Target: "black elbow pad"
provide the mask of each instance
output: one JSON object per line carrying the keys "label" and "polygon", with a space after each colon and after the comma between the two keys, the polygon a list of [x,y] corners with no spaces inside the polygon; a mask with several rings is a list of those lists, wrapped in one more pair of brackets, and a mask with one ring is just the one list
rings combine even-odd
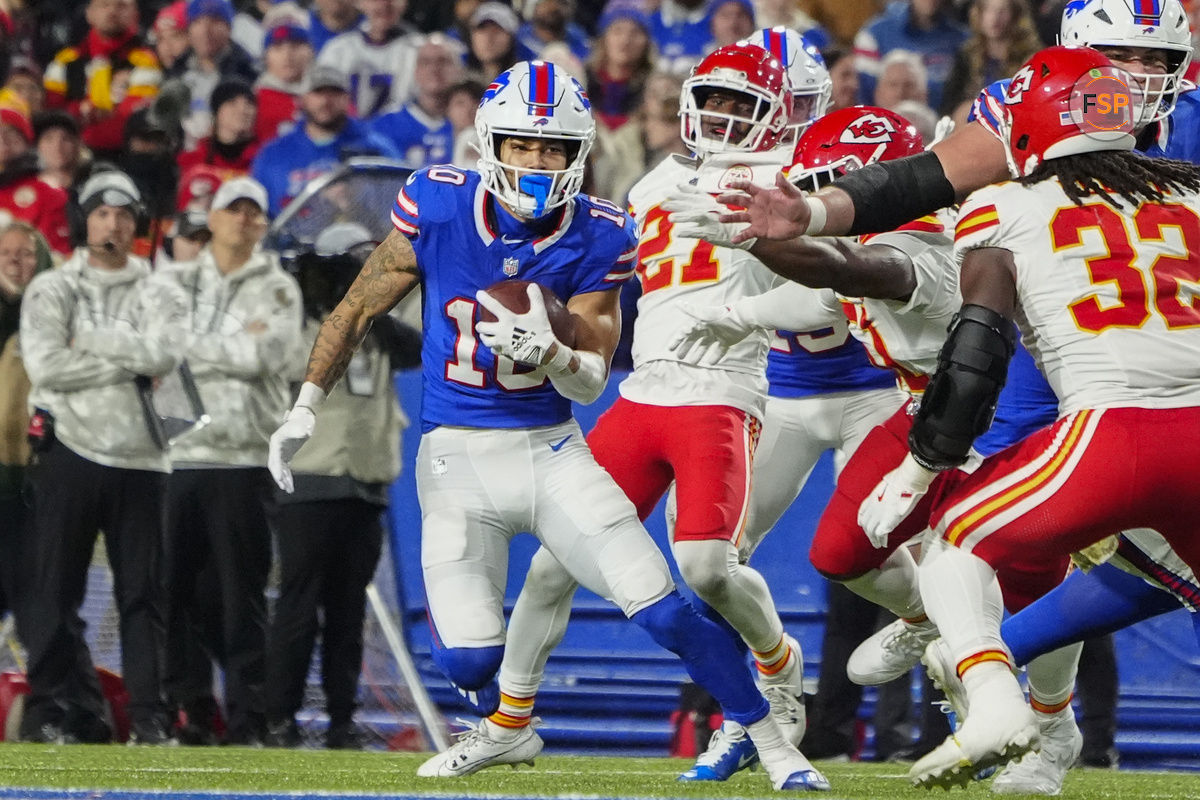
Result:
{"label": "black elbow pad", "polygon": [[956,467],[965,461],[975,439],[990,427],[1016,344],[1016,329],[1010,321],[989,308],[969,304],[963,306],[950,324],[948,337],[939,354],[937,370],[925,391],[909,437],[910,449],[916,461],[928,469],[941,470]]}
{"label": "black elbow pad", "polygon": [[937,210],[954,204],[955,198],[954,188],[945,175],[940,161],[934,153],[926,152],[886,162],[878,162],[847,173],[832,184],[847,193],[852,200],[855,212],[849,234],[879,233],[891,231],[906,223]]}

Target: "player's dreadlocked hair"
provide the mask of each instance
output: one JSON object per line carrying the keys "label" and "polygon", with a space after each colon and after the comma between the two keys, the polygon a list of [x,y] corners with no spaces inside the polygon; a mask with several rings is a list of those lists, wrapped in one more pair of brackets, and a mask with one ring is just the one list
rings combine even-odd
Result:
{"label": "player's dreadlocked hair", "polygon": [[1063,190],[1075,205],[1082,205],[1085,198],[1094,195],[1099,196],[1114,207],[1122,204],[1112,195],[1118,195],[1133,206],[1147,201],[1156,202],[1163,200],[1166,193],[1195,192],[1200,191],[1200,166],[1185,161],[1148,157],[1136,152],[1122,151],[1098,151],[1046,160],[1018,182],[1027,186],[1057,177]]}

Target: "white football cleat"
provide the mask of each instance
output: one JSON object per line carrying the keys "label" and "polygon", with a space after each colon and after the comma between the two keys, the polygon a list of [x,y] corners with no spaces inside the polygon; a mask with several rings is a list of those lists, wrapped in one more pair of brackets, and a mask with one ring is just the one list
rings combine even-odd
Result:
{"label": "white football cleat", "polygon": [[513,739],[501,739],[503,730],[484,719],[477,726],[466,723],[469,728],[458,735],[458,741],[445,751],[430,758],[418,768],[417,776],[443,778],[465,776],[491,766],[526,764],[532,766],[535,758],[543,749],[543,741],[535,731],[533,723],[517,731]]}
{"label": "white football cleat", "polygon": [[699,755],[694,765],[676,779],[685,782],[698,781],[725,781],[738,771],[754,767],[759,761],[757,750],[748,735],[744,727],[730,720],[725,720],[717,730],[713,732],[707,749]]}
{"label": "white football cleat", "polygon": [[907,674],[920,660],[928,644],[939,635],[936,627],[932,621],[911,624],[899,618],[874,634],[856,648],[847,661],[847,675],[854,683],[866,686],[881,685]]}
{"label": "white football cleat", "polygon": [[921,660],[926,667],[929,678],[937,688],[942,691],[955,715],[955,728],[961,727],[967,717],[969,705],[966,689],[957,673],[957,665],[943,639],[939,638],[929,644]]}
{"label": "white football cleat", "polygon": [[814,791],[829,791],[831,787],[828,781],[799,750],[789,745],[785,748],[775,748],[768,751],[767,757],[762,757],[764,752],[760,750],[761,762],[775,790]]}
{"label": "white football cleat", "polygon": [[915,785],[931,788],[936,786],[948,789],[954,786],[965,786],[982,770],[1002,765],[1019,758],[1037,746],[1039,741],[1039,728],[1034,713],[1025,701],[1015,677],[1010,676],[1012,687],[1000,686],[1000,691],[989,691],[973,699],[969,718],[939,746],[916,762],[910,770],[909,777]]}
{"label": "white football cleat", "polygon": [[996,794],[1011,794],[1057,796],[1061,792],[1065,775],[1078,759],[1082,749],[1083,738],[1075,720],[1073,709],[1068,707],[1054,714],[1037,714],[1041,740],[1040,752],[1031,752],[1018,762],[1011,763],[998,774],[991,785],[991,791]]}
{"label": "white football cleat", "polygon": [[785,635],[785,639],[791,652],[790,661],[786,668],[771,676],[760,674],[760,689],[770,704],[771,712],[787,741],[798,747],[806,732],[806,710],[804,705],[802,652],[798,642],[789,635]]}

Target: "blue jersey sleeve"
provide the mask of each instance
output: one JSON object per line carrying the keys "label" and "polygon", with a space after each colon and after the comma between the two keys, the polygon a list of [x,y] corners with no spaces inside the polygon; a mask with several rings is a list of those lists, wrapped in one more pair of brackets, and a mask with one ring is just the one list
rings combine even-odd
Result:
{"label": "blue jersey sleeve", "polygon": [[586,214],[589,222],[588,228],[591,233],[591,242],[588,248],[589,256],[580,275],[580,280],[573,293],[578,294],[617,288],[635,275],[637,260],[637,244],[636,227],[631,217],[618,206],[608,201],[588,196],[583,198],[578,213]]}
{"label": "blue jersey sleeve", "polygon": [[999,118],[1003,106],[1010,79],[1001,79],[990,84],[982,90],[974,102],[968,117],[968,122],[977,121],[998,138],[1002,137]]}
{"label": "blue jersey sleeve", "polygon": [[391,211],[391,219],[393,226],[411,240],[416,240],[420,233],[419,218],[419,204],[418,199],[426,180],[426,170],[421,170],[411,174],[398,192]]}

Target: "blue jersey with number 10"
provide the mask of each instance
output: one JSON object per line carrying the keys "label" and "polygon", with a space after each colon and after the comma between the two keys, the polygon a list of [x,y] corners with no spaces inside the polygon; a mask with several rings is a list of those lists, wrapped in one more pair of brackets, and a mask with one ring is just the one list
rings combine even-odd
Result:
{"label": "blue jersey with number 10", "polygon": [[571,403],[557,392],[540,369],[532,369],[495,356],[478,341],[474,328],[481,310],[475,298],[476,292],[508,277],[541,283],[565,301],[574,295],[617,288],[635,273],[636,239],[633,221],[615,204],[580,194],[545,219],[528,224],[509,215],[484,188],[477,172],[439,165],[413,173],[399,193],[392,210],[392,224],[412,241],[423,285],[423,431],[443,425],[477,428],[537,427],[561,423],[571,416]]}

